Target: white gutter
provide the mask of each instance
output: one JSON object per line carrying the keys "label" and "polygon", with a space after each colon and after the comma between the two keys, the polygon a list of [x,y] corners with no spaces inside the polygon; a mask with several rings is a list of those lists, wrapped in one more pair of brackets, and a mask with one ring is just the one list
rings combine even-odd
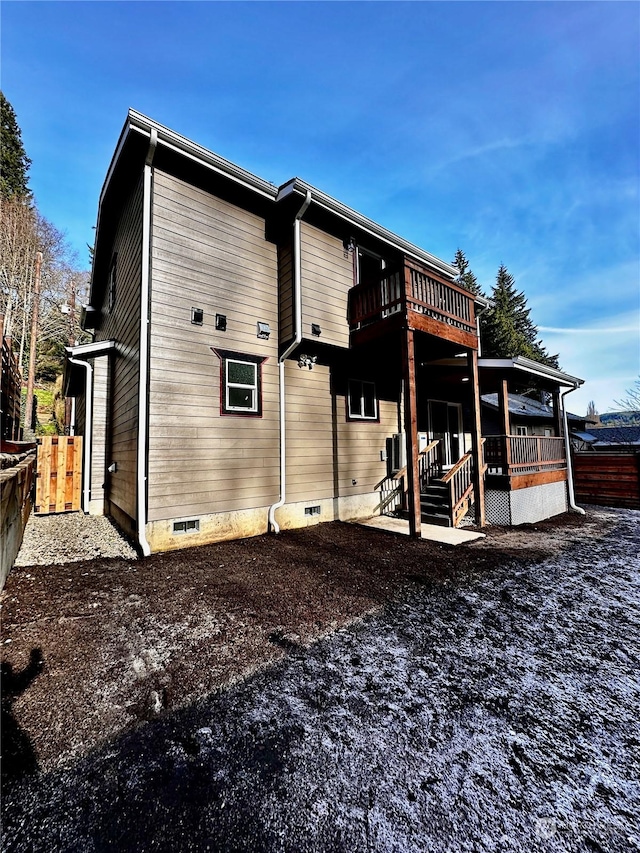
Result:
{"label": "white gutter", "polygon": [[567,413],[566,407],[564,401],[564,397],[577,389],[580,385],[576,385],[560,393],[562,405],[563,415],[564,441],[567,464],[568,501],[570,509],[582,515],[586,514],[584,509],[577,506],[575,502],[575,496],[573,480],[573,472],[570,443]]}
{"label": "white gutter", "polygon": [[295,311],[295,332],[293,341],[278,359],[279,377],[280,428],[280,499],[268,509],[268,528],[275,533],[279,533],[280,529],[275,519],[275,511],[284,505],[286,497],[286,443],[285,420],[285,362],[288,357],[300,343],[302,339],[302,311],[301,288],[301,255],[300,222],[311,202],[311,191],[307,189],[304,201],[294,220],[294,289]]}
{"label": "white gutter", "polygon": [[142,258],[139,366],[138,433],[137,450],[137,517],[138,539],[143,556],[150,556],[151,550],[146,535],[147,508],[146,503],[147,481],[148,394],[150,317],[149,312],[150,278],[151,218],[152,163],[157,143],[157,132],[152,128],[149,148],[144,167],[143,182]]}
{"label": "white gutter", "polygon": [[85,400],[85,425],[84,448],[83,497],[83,511],[87,514],[89,513],[90,491],[91,455],[92,433],[92,423],[93,413],[92,409],[93,381],[93,369],[91,365],[88,361],[81,360],[68,356],[69,362],[77,366],[85,367],[86,371]]}

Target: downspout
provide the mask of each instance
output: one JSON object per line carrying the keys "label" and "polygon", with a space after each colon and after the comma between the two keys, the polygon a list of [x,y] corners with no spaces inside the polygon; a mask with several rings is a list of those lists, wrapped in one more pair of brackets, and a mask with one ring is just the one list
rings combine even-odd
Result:
{"label": "downspout", "polygon": [[[68,361],[72,364],[86,368],[85,401],[85,422],[83,480],[83,510],[87,515],[89,512],[90,489],[91,448],[92,444],[92,419],[93,369],[90,363],[87,361],[76,359],[69,356]],[[73,423],[75,432],[75,409]]]}
{"label": "downspout", "polygon": [[157,144],[157,130],[152,127],[149,147],[145,163],[143,177],[142,259],[141,280],[141,303],[139,365],[138,435],[137,448],[137,516],[138,540],[143,556],[150,556],[151,550],[146,535],[147,508],[146,503],[147,481],[148,400],[150,308],[149,304],[150,292],[151,211],[152,164]]}
{"label": "downspout", "polygon": [[492,304],[488,304],[483,308],[475,313],[476,320],[476,324],[478,343],[478,358],[482,357],[482,347],[481,336],[480,321],[480,317],[492,307]]}
{"label": "downspout", "polygon": [[567,463],[568,502],[570,509],[582,515],[586,514],[584,509],[579,507],[575,503],[575,496],[573,480],[573,469],[572,465],[568,423],[567,413],[564,401],[564,397],[568,394],[576,390],[579,386],[576,385],[561,393],[560,396],[562,402],[563,418],[563,425],[565,445],[565,451]]}
{"label": "downspout", "polygon": [[285,422],[285,361],[300,343],[302,339],[301,271],[301,242],[300,238],[301,230],[300,222],[311,202],[311,192],[307,189],[304,201],[294,220],[294,290],[295,312],[295,332],[293,341],[278,359],[279,379],[279,402],[280,438],[280,499],[269,508],[268,517],[268,529],[275,533],[279,533],[280,529],[275,518],[275,511],[284,505],[286,497],[286,445]]}

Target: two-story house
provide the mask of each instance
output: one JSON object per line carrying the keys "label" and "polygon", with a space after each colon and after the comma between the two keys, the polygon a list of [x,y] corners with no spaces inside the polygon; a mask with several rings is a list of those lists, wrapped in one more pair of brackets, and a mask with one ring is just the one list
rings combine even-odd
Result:
{"label": "two-story house", "polygon": [[[485,370],[489,391],[498,390],[504,403],[511,384],[534,380],[553,393],[558,424],[562,418],[558,389],[576,387],[579,380],[520,359],[483,362],[478,353],[477,311],[488,304],[455,284],[456,269],[297,178],[278,188],[136,112],[129,112],[100,196],[90,300],[84,315],[84,328],[94,331],[94,342],[69,349],[68,393],[76,396],[76,432],[85,434],[84,510],[108,514],[137,539],[144,553],[336,519],[351,520],[393,510],[406,512],[414,535],[425,517],[456,525],[472,506],[478,525],[486,522],[480,403],[480,375]],[[560,437],[539,458],[525,488],[556,489],[548,507],[566,510],[566,464]],[[516,472],[510,455],[498,490],[511,492]],[[511,453],[507,426],[502,449]],[[507,518],[502,497],[497,520]]]}

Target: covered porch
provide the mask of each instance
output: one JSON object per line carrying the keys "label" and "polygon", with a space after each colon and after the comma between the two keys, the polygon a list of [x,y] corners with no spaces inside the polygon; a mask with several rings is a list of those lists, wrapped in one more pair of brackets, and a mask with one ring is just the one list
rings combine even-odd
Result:
{"label": "covered porch", "polygon": [[[522,357],[507,359],[479,359],[480,386],[483,394],[498,394],[498,420],[483,421],[484,475],[487,521],[492,524],[514,525],[535,522],[567,511],[573,504],[573,481],[568,428],[564,397],[582,384],[583,380]],[[546,400],[547,418],[539,420],[534,430],[537,434],[526,434],[531,431],[513,424],[519,419],[510,404],[510,396],[524,393],[539,401]]]}

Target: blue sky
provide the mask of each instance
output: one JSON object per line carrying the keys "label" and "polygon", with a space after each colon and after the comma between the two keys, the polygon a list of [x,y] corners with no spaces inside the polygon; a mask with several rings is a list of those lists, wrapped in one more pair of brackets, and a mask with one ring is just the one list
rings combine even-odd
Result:
{"label": "blue sky", "polygon": [[144,2],[4,2],[1,10],[2,89],[16,111],[27,152],[32,159],[31,186],[42,213],[67,234],[85,265],[100,189],[128,107],[136,109],[278,185],[297,175],[447,261],[461,246],[487,293],[502,262],[524,292],[548,350],[560,353],[561,368],[586,380],[585,387],[569,397],[571,410],[583,413],[592,398],[600,411],[611,410],[640,373],[640,5],[629,2],[272,3]]}

